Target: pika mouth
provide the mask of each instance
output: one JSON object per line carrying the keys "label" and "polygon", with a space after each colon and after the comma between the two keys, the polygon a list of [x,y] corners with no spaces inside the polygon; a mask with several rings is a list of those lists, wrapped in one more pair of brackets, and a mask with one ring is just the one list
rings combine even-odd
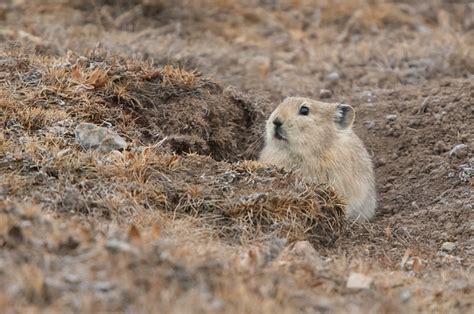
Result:
{"label": "pika mouth", "polygon": [[281,129],[281,127],[275,127],[274,132],[274,137],[279,140],[282,140],[287,141],[287,138],[285,133],[284,130]]}

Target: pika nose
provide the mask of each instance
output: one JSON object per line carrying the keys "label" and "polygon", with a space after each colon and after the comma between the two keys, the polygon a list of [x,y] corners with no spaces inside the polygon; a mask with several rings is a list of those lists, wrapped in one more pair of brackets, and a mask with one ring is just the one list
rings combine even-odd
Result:
{"label": "pika nose", "polygon": [[279,128],[280,127],[284,124],[283,123],[279,118],[277,118],[273,120],[273,125],[274,123],[275,127]]}

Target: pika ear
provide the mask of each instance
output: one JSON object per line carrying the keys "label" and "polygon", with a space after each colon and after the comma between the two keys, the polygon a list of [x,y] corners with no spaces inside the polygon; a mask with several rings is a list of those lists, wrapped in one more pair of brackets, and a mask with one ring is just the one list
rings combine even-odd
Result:
{"label": "pika ear", "polygon": [[347,129],[351,127],[354,121],[355,117],[355,112],[352,106],[345,104],[338,104],[335,111],[334,116],[334,122],[337,128],[343,130],[343,129]]}

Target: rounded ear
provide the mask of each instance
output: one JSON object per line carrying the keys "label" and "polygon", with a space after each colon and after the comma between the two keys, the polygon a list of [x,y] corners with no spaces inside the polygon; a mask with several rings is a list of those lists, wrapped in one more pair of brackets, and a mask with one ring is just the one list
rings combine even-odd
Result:
{"label": "rounded ear", "polygon": [[355,112],[352,106],[345,104],[338,104],[335,111],[334,116],[334,122],[337,128],[343,130],[343,129],[347,129],[351,127],[355,118]]}

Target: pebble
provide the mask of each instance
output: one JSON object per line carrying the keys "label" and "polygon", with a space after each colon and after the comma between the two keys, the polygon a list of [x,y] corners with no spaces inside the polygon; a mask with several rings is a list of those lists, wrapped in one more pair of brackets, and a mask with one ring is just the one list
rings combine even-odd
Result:
{"label": "pebble", "polygon": [[473,157],[471,158],[470,158],[468,163],[460,165],[460,167],[459,178],[464,182],[469,182],[472,177],[474,177],[474,157]]}
{"label": "pebble", "polygon": [[465,144],[457,144],[459,145],[455,145],[451,150],[449,154],[450,158],[454,156],[458,158],[463,158],[467,156],[468,154],[468,146]]}
{"label": "pebble", "polygon": [[319,94],[319,98],[321,99],[325,99],[333,97],[332,96],[332,91],[327,89],[321,89]]}
{"label": "pebble", "polygon": [[400,293],[399,297],[402,302],[407,302],[412,296],[411,292],[407,290],[405,290]]}
{"label": "pebble", "polygon": [[107,292],[113,289],[114,289],[114,285],[111,283],[107,281],[98,281],[100,282],[96,282],[93,287],[94,287],[94,289],[99,291],[102,292]]}
{"label": "pebble", "polygon": [[64,275],[64,281],[70,284],[77,284],[81,281],[79,276],[74,274],[68,274]]}
{"label": "pebble", "polygon": [[442,244],[441,249],[443,251],[447,252],[451,252],[456,249],[456,244],[452,242],[446,242]]}
{"label": "pebble", "polygon": [[137,250],[128,243],[126,242],[115,239],[110,239],[112,240],[108,240],[105,246],[106,249],[114,253],[121,252],[133,253],[137,253]]}
{"label": "pebble", "polygon": [[80,145],[85,149],[91,149],[106,153],[116,150],[124,150],[127,146],[126,141],[115,132],[106,128],[97,126],[91,123],[80,123],[75,130],[75,136],[76,142]]}
{"label": "pebble", "polygon": [[363,125],[369,130],[375,127],[375,122],[373,121],[365,121],[364,120]]}
{"label": "pebble", "polygon": [[369,289],[373,281],[373,278],[360,273],[352,272],[351,272],[347,281],[346,287],[352,289]]}
{"label": "pebble", "polygon": [[397,115],[395,114],[390,114],[388,115],[384,118],[388,121],[393,122],[397,120]]}
{"label": "pebble", "polygon": [[340,76],[338,72],[332,72],[330,73],[326,76],[327,81],[328,80],[331,81],[335,82],[333,81],[338,81],[340,78]]}
{"label": "pebble", "polygon": [[386,165],[386,160],[382,158],[378,158],[374,160],[374,167],[377,168],[381,167]]}

